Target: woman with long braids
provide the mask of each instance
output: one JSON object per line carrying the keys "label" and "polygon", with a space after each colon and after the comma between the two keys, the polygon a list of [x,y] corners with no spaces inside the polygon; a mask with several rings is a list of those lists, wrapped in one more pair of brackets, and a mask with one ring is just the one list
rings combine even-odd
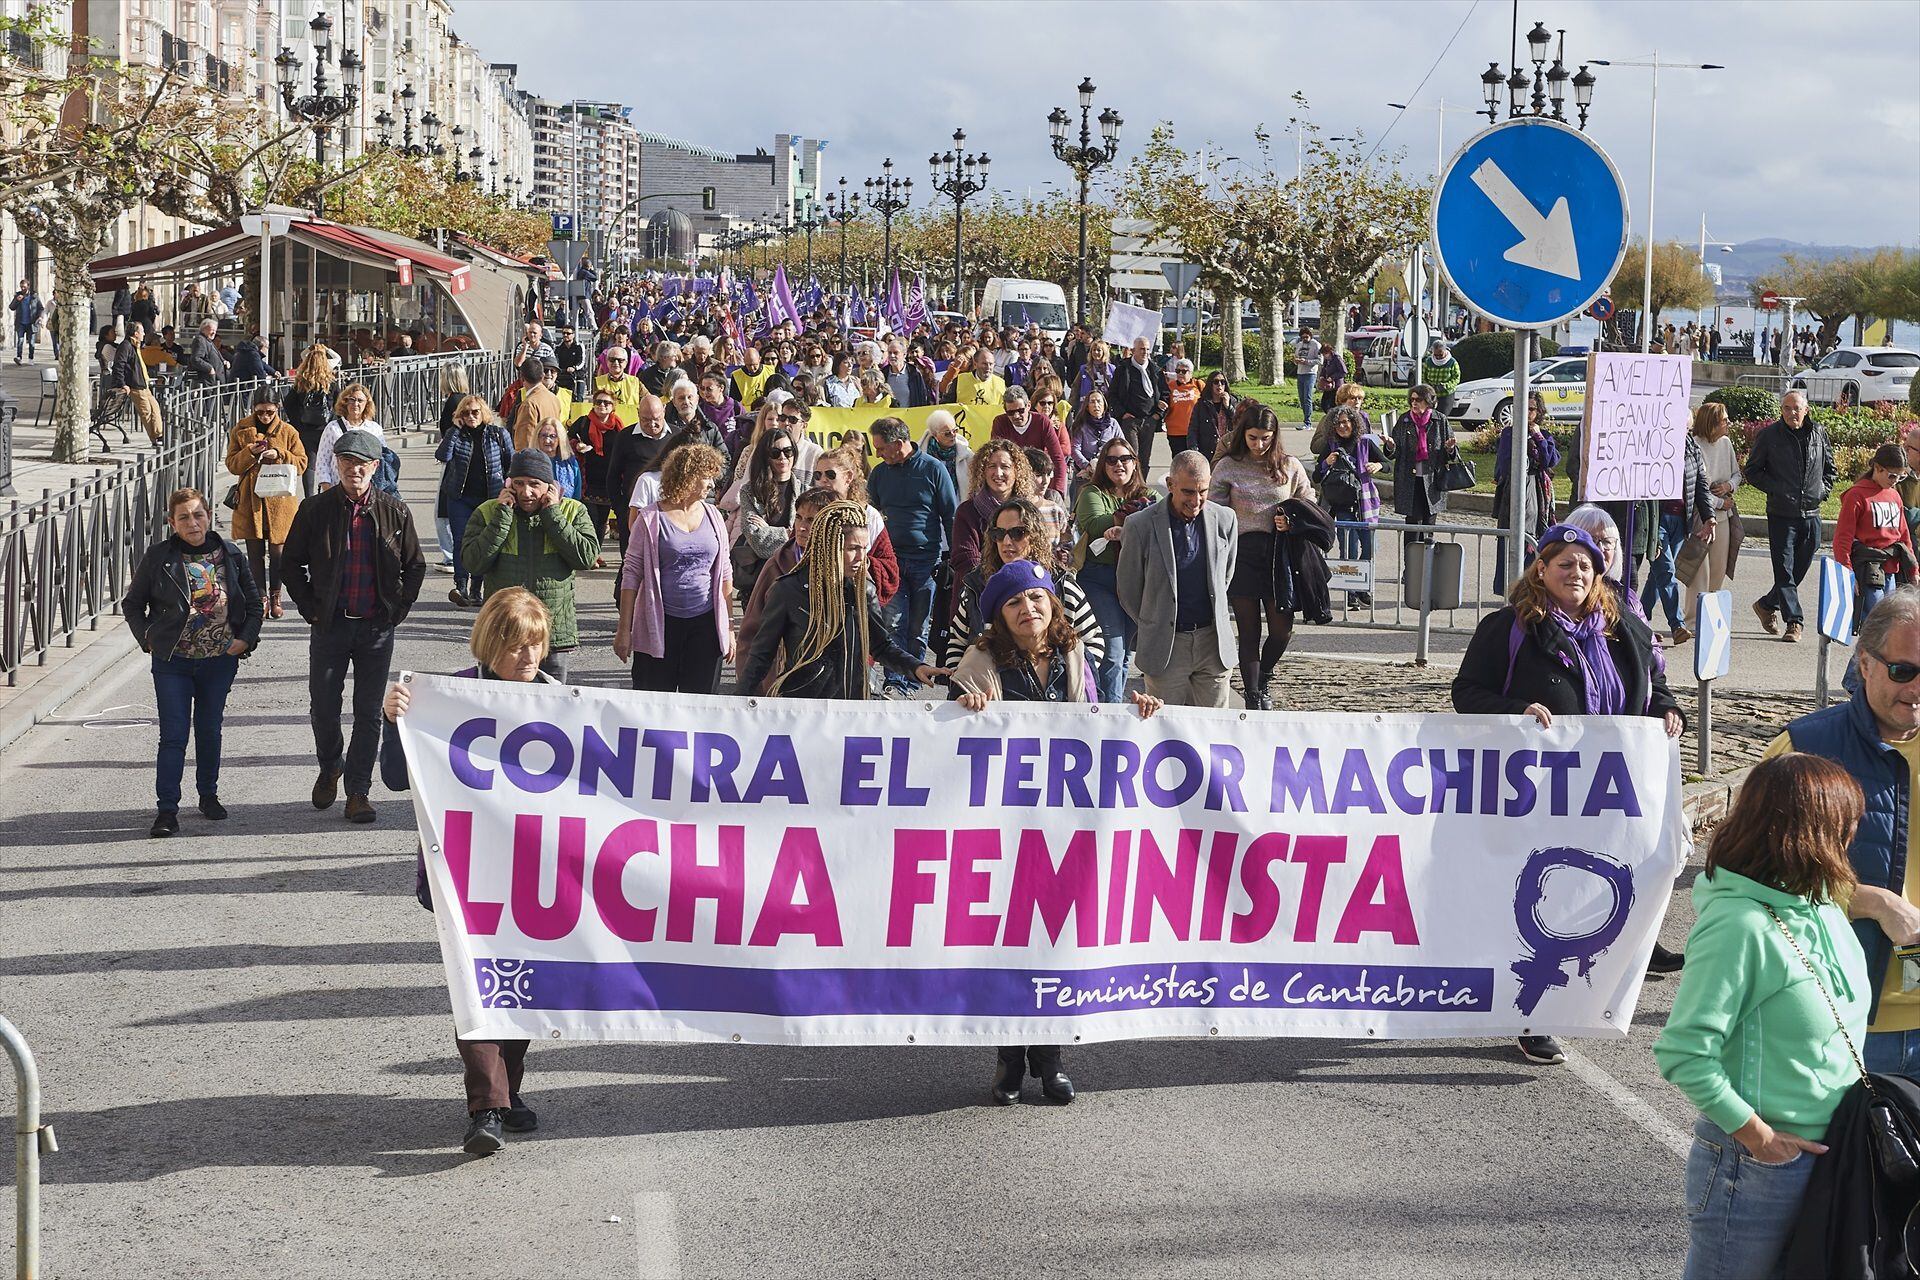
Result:
{"label": "woman with long braids", "polygon": [[1292,527],[1282,505],[1293,499],[1313,500],[1314,490],[1302,462],[1286,452],[1280,440],[1278,418],[1269,406],[1248,398],[1235,413],[1234,427],[1224,454],[1213,469],[1210,497],[1234,510],[1240,531],[1236,567],[1228,592],[1238,638],[1245,706],[1251,710],[1268,710],[1273,705],[1266,688],[1291,638],[1294,622],[1291,583],[1283,590],[1280,578],[1291,571],[1278,536]]}
{"label": "woman with long braids", "polygon": [[868,696],[867,667],[869,660],[928,685],[945,671],[917,661],[894,641],[870,586],[868,563],[869,537],[867,513],[863,505],[837,500],[815,516],[801,564],[772,586],[752,648],[739,672],[737,692],[748,697],[760,688],[771,670],[775,654],[784,648],[785,662],[770,688],[774,696],[862,700]]}

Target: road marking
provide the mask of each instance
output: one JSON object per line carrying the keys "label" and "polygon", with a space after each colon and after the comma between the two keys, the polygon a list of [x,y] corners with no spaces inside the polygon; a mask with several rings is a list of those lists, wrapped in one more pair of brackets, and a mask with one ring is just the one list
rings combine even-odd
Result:
{"label": "road marking", "polygon": [[1623,1085],[1601,1067],[1574,1051],[1567,1049],[1565,1066],[1578,1078],[1603,1096],[1618,1110],[1684,1161],[1689,1155],[1692,1139],[1636,1093]]}
{"label": "road marking", "polygon": [[660,1192],[643,1192],[634,1194],[634,1224],[638,1257],[638,1276],[645,1280],[681,1280],[681,1266],[677,1224],[677,1205],[675,1196]]}

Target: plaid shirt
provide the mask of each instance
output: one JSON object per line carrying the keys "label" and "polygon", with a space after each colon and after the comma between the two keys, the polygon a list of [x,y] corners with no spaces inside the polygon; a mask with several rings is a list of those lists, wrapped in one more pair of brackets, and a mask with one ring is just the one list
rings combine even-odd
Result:
{"label": "plaid shirt", "polygon": [[348,527],[338,593],[338,610],[344,617],[368,618],[376,611],[376,592],[373,543],[375,532],[370,510],[375,491],[370,487],[364,500],[358,502],[348,499]]}

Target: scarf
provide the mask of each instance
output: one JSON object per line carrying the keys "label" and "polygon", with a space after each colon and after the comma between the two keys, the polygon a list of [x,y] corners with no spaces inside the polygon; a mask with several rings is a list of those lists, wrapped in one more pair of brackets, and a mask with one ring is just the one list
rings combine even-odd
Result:
{"label": "scarf", "polygon": [[1577,623],[1557,607],[1548,615],[1572,642],[1582,671],[1586,715],[1616,715],[1625,713],[1625,689],[1607,642],[1604,613],[1597,608]]}
{"label": "scarf", "polygon": [[610,433],[616,434],[622,429],[617,413],[609,413],[603,420],[591,411],[581,420],[584,424],[588,442],[594,453],[605,455],[605,436]]}
{"label": "scarf", "polygon": [[1430,451],[1427,429],[1432,417],[1430,409],[1418,412],[1410,411],[1407,417],[1416,427],[1414,460],[1423,463],[1429,459]]}
{"label": "scarf", "polygon": [[952,445],[942,445],[931,435],[922,441],[922,447],[937,461],[945,465],[951,474],[956,469],[959,449],[958,436]]}

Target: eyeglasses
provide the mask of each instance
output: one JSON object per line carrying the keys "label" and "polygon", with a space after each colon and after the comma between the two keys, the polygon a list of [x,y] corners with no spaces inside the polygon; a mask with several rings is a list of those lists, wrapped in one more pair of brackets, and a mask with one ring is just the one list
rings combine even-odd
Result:
{"label": "eyeglasses", "polygon": [[268,405],[257,406],[254,412],[256,417],[272,417],[277,416],[278,411],[276,407]]}
{"label": "eyeglasses", "polygon": [[1016,538],[1026,538],[1031,536],[1031,530],[1026,524],[1010,527],[994,527],[991,532],[992,538],[996,541],[1010,540]]}
{"label": "eyeglasses", "polygon": [[1891,682],[1901,685],[1909,684],[1920,676],[1920,664],[1905,662],[1892,662],[1868,649],[1869,654],[1885,668],[1888,677]]}
{"label": "eyeglasses", "polygon": [[777,414],[777,421],[784,423],[791,423],[795,424],[799,423],[803,420],[799,415],[791,414]]}
{"label": "eyeglasses", "polygon": [[769,449],[769,457],[774,459],[785,458],[790,458],[795,456],[796,450],[790,446],[780,446]]}

